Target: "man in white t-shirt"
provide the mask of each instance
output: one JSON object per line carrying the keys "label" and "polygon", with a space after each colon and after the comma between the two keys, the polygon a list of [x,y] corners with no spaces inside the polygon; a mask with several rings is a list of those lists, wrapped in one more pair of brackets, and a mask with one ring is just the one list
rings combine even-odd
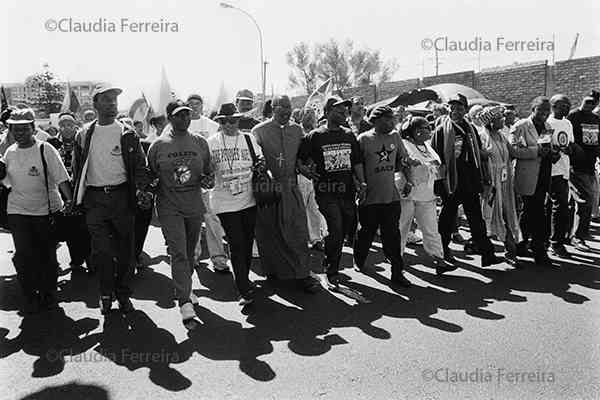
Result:
{"label": "man in white t-shirt", "polygon": [[550,235],[551,250],[556,256],[568,258],[569,254],[564,245],[568,239],[569,219],[569,185],[570,163],[569,157],[574,140],[572,123],[566,118],[570,110],[571,106],[569,99],[564,94],[556,94],[551,99],[552,113],[546,121],[553,128],[552,139],[553,147],[560,153],[560,157],[552,166],[552,175],[550,195],[546,203],[547,231]]}
{"label": "man in white t-shirt", "polygon": [[[218,218],[211,208],[209,199],[210,195],[210,190],[202,190],[202,199],[206,209],[205,220],[207,248],[215,271],[222,272],[229,271],[228,260],[223,244],[224,231]],[[202,115],[203,111],[203,100],[201,96],[197,94],[191,94],[187,100],[187,104],[192,108],[191,121],[188,129],[190,133],[199,134],[207,139],[217,133],[220,127],[218,123]],[[198,262],[202,251],[202,235],[200,235],[195,252],[196,261]]]}

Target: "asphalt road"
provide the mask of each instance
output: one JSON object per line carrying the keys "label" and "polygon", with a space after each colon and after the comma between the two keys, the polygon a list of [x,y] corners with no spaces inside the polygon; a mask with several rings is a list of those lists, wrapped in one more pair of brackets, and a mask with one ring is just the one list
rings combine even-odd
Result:
{"label": "asphalt road", "polygon": [[[389,268],[376,242],[369,260],[381,271],[369,277],[346,268],[343,272],[347,279],[343,293],[304,294],[285,282],[270,286],[260,275],[252,275],[263,287],[255,304],[240,309],[231,275],[214,274],[208,262],[197,269],[193,287],[201,302],[196,310],[204,324],[189,334],[181,324],[178,309],[173,301],[169,266],[160,229],[152,228],[145,248],[150,266],[135,278],[133,303],[137,310],[126,316],[116,313],[105,319],[99,314],[97,281],[83,273],[69,273],[66,245],[58,249],[65,275],[60,277],[60,310],[22,318],[18,311],[16,282],[11,260],[12,241],[9,234],[0,232],[0,399],[313,399],[599,399],[600,393],[600,225],[593,224],[593,253],[574,252],[570,260],[559,260],[554,268],[542,268],[526,262],[518,268],[505,264],[479,269],[479,258],[458,252],[461,268],[440,278],[427,265],[421,247],[408,248],[406,277],[415,285],[408,289],[396,289],[388,284]],[[312,254],[314,270],[319,273],[321,253]],[[351,266],[351,257],[346,253],[343,264]]]}

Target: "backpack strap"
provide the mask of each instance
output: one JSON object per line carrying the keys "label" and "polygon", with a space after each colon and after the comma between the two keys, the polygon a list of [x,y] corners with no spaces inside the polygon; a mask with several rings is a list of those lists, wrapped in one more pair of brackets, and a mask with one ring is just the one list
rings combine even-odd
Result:
{"label": "backpack strap", "polygon": [[48,179],[47,164],[44,154],[44,149],[45,145],[42,141],[40,144],[40,152],[43,169],[44,173],[44,177],[46,190],[48,201],[47,200],[48,206],[48,215],[51,215],[50,198]]}

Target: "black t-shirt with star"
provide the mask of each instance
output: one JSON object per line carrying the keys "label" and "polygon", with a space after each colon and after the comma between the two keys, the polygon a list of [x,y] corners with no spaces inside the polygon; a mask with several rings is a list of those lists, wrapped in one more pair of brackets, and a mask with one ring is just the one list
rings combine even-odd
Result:
{"label": "black t-shirt with star", "polygon": [[320,176],[318,180],[313,182],[316,196],[332,195],[338,197],[352,197],[355,193],[353,170],[354,165],[362,163],[361,152],[356,138],[350,129],[342,127],[336,130],[329,130],[325,125],[314,130],[304,137],[298,156],[302,161],[312,160],[316,165],[316,171]]}

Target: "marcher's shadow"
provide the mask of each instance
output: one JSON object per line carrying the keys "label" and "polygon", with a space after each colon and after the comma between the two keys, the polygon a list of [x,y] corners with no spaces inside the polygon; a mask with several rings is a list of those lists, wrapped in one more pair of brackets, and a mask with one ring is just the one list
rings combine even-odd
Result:
{"label": "marcher's shadow", "polygon": [[94,350],[116,364],[125,367],[131,371],[143,368],[149,368],[149,379],[157,385],[171,391],[181,391],[191,386],[193,383],[170,365],[185,362],[189,357],[185,356],[172,334],[165,329],[159,328],[143,311],[138,310],[125,315],[119,312],[114,312],[106,316],[103,327],[104,331],[100,337],[99,344]]}
{"label": "marcher's shadow", "polygon": [[46,377],[56,375],[63,371],[65,363],[65,357],[72,357],[83,353],[94,346],[100,338],[100,333],[87,334],[97,328],[99,324],[98,319],[84,318],[76,321],[66,315],[61,307],[56,309],[32,315],[26,315],[21,322],[19,335],[12,339],[6,339],[4,334],[0,348],[0,357],[5,358],[23,349],[24,353],[39,357],[33,364],[32,377]]}
{"label": "marcher's shadow", "polygon": [[58,284],[59,290],[59,298],[61,302],[69,303],[72,302],[84,302],[87,308],[99,308],[99,283],[97,275],[90,275],[82,270],[71,270],[68,278],[60,278]]}
{"label": "marcher's shadow", "polygon": [[195,289],[194,292],[198,297],[205,297],[220,302],[231,302],[239,300],[239,295],[231,272],[216,272],[208,268],[206,263],[201,263],[195,267],[195,271],[198,277],[199,281],[205,288]]}
{"label": "marcher's shadow", "polygon": [[164,309],[169,309],[175,307],[174,288],[173,283],[171,278],[161,273],[149,268],[136,275],[131,286],[133,291],[132,298],[140,300],[146,300],[155,301],[157,306]]}
{"label": "marcher's shadow", "polygon": [[72,382],[56,386],[50,386],[20,398],[20,400],[54,400],[58,399],[63,400],[78,400],[82,399],[91,400],[111,400],[107,389],[96,385],[82,384],[76,382]]}
{"label": "marcher's shadow", "polygon": [[[190,357],[195,353],[212,360],[222,361],[227,360],[237,360],[241,371],[254,380],[265,382],[275,379],[275,373],[269,364],[257,358],[261,355],[268,354],[273,351],[273,347],[267,337],[256,333],[252,328],[243,329],[240,323],[227,320],[205,308],[195,306],[196,312],[202,324],[188,333],[188,339],[180,344],[183,353],[186,357]],[[255,303],[247,307],[264,307],[264,299],[258,298]]]}

